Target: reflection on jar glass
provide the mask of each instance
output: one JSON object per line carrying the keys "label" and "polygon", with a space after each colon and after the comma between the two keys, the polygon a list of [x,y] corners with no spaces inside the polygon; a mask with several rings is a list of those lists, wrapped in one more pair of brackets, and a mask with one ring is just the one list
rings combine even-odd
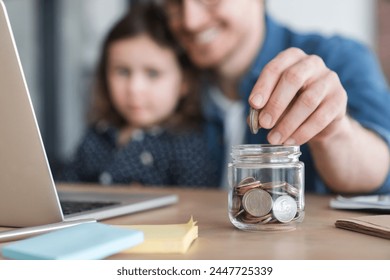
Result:
{"label": "reflection on jar glass", "polygon": [[298,224],[303,221],[304,215],[304,164],[298,160],[301,154],[299,146],[265,145],[238,145],[232,147],[232,162],[228,165],[229,173],[229,183],[228,208],[230,221],[239,229],[250,231],[266,230],[270,231],[291,230],[295,229]]}

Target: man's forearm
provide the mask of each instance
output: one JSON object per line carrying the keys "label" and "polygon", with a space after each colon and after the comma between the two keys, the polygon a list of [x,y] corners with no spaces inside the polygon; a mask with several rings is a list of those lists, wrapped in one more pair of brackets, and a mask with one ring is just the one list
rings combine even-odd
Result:
{"label": "man's forearm", "polygon": [[336,132],[328,137],[322,137],[318,140],[311,141],[309,144],[317,170],[324,181],[330,189],[338,193],[358,193],[371,192],[381,186],[389,172],[390,160],[390,152],[388,147],[384,141],[375,133],[363,127],[358,122],[346,116],[337,126]]}

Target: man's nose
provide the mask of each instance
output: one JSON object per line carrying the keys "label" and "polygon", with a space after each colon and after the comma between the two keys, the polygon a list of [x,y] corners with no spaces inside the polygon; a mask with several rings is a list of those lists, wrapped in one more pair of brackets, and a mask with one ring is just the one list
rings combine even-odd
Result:
{"label": "man's nose", "polygon": [[208,19],[210,15],[208,10],[206,6],[201,3],[200,1],[194,0],[184,0],[183,3],[182,11],[183,15],[182,14],[183,18],[182,17],[184,27],[189,31],[195,31],[201,28]]}

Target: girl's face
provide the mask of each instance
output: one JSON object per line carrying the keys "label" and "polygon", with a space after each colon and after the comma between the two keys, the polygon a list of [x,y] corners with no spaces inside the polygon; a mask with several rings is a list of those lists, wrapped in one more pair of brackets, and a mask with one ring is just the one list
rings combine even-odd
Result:
{"label": "girl's face", "polygon": [[123,39],[113,42],[108,49],[107,74],[108,85],[111,99],[115,108],[128,123],[131,128],[146,128],[160,123],[173,113],[182,94],[183,82],[183,78],[182,73],[174,52],[167,48],[163,48],[155,43],[151,38],[146,35],[140,35],[132,38]]}

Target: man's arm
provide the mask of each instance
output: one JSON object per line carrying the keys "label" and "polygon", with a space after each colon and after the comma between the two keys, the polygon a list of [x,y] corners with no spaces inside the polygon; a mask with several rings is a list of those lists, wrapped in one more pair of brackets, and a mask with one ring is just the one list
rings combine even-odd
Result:
{"label": "man's arm", "polygon": [[390,152],[388,147],[382,138],[375,133],[363,127],[359,123],[348,116],[347,116],[337,123],[330,125],[333,126],[332,131],[325,130],[308,142],[317,170],[324,181],[334,192],[341,193],[361,193],[374,191],[383,184],[388,174],[390,167]]}
{"label": "man's arm", "polygon": [[320,57],[313,55],[308,55],[299,49],[290,48],[278,55],[266,65],[253,89],[249,99],[250,105],[256,109],[260,109],[259,120],[259,126],[271,129],[267,140],[272,144],[300,145],[308,142],[318,171],[326,184],[336,192],[349,193],[369,192],[379,188],[388,175],[390,164],[390,155],[388,146],[378,135],[362,126],[347,115],[347,95],[337,74],[328,68]]}

